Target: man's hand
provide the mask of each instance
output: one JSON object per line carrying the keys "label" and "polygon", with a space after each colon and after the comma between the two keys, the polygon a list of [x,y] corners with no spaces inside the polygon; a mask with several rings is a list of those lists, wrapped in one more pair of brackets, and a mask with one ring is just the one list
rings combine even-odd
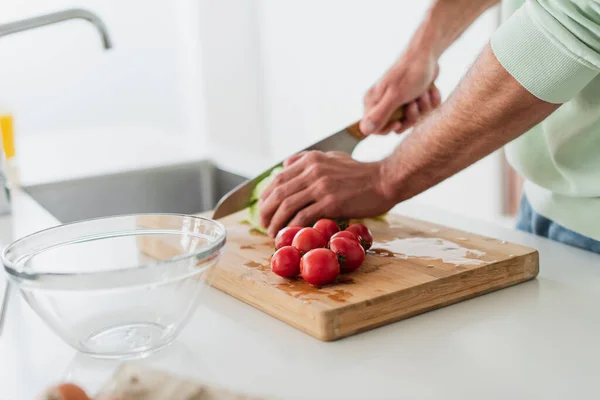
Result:
{"label": "man's hand", "polygon": [[[400,133],[411,127],[422,117],[441,104],[441,96],[439,90],[431,85],[438,75],[439,69],[436,58],[426,50],[419,49],[414,54],[407,52],[395,63],[377,83],[369,89],[364,99],[364,116],[361,122],[361,131],[366,134],[386,134],[392,131]],[[392,121],[386,124],[393,112],[405,104],[405,112],[401,121]]]}
{"label": "man's hand", "polygon": [[261,223],[268,231],[271,236],[275,236],[280,229],[287,225],[299,225],[304,226],[317,221],[321,217],[337,218],[352,217],[374,217],[389,211],[395,204],[384,191],[381,163],[360,163],[344,153],[334,152],[325,153],[312,151],[296,155],[287,160],[284,169],[264,191],[260,198]]}
{"label": "man's hand", "polygon": [[[440,105],[441,99],[439,91],[431,86],[439,73],[438,60],[442,54],[464,31],[478,16],[499,0],[433,0],[422,23],[411,39],[407,49],[401,57],[367,93],[364,100],[364,116],[360,126],[361,130],[364,134],[386,134],[392,131],[399,133],[411,127],[423,116]],[[401,106],[405,106],[405,115],[401,121],[388,122],[391,114]]]}

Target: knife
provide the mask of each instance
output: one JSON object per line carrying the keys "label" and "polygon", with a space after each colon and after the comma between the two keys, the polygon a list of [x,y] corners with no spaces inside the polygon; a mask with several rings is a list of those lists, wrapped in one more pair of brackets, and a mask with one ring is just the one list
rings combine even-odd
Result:
{"label": "knife", "polygon": [[[251,195],[256,185],[265,178],[270,175],[273,169],[282,165],[283,161],[276,164],[260,174],[256,177],[237,186],[220,199],[214,211],[212,218],[219,219],[248,207]],[[355,147],[366,137],[360,130],[359,126],[360,120],[333,134],[322,140],[313,144],[299,152],[314,150],[325,152],[330,151],[339,151],[351,154]],[[389,120],[392,121],[401,120],[405,109],[401,107],[393,113]]]}

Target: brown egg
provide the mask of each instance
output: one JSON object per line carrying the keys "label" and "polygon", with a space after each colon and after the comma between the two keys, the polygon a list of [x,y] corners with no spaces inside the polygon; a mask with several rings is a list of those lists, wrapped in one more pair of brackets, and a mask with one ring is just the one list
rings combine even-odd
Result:
{"label": "brown egg", "polygon": [[84,390],[77,386],[73,384],[69,383],[65,383],[53,387],[47,390],[40,398],[40,400],[91,400]]}

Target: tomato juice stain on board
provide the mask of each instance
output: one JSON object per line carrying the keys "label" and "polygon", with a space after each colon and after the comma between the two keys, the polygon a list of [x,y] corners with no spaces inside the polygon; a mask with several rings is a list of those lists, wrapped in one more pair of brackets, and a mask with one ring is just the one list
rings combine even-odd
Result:
{"label": "tomato juice stain on board", "polygon": [[380,248],[372,248],[367,251],[367,254],[374,255],[382,257],[388,257],[392,258],[396,256],[395,253],[389,250]]}
{"label": "tomato juice stain on board", "polygon": [[[318,300],[313,296],[320,293],[317,289],[309,285],[308,283],[299,280],[297,281],[291,281],[289,282],[276,284],[275,287],[285,292],[289,296],[309,302],[313,300]],[[290,283],[295,282],[297,283]]]}
{"label": "tomato juice stain on board", "polygon": [[322,300],[326,296],[330,299],[339,302],[346,302],[352,295],[352,293],[344,289],[336,288],[336,286],[347,285],[351,285],[355,283],[354,279],[349,277],[340,276],[337,282],[323,287],[316,287],[309,284],[301,279],[291,280],[288,282],[276,284],[275,286],[290,296],[304,301],[306,302]]}
{"label": "tomato juice stain on board", "polygon": [[365,274],[369,274],[379,270],[380,267],[387,265],[391,264],[390,263],[386,263],[381,265],[378,265],[370,263],[363,263],[359,269],[356,271]]}
{"label": "tomato juice stain on board", "polygon": [[441,260],[443,263],[457,265],[479,265],[489,263],[481,259],[487,254],[481,250],[470,249],[448,240],[440,238],[418,237],[409,237],[407,238],[397,238],[386,241],[378,242],[374,243],[373,248],[368,252],[385,257],[393,257],[406,259],[413,258],[425,260]]}
{"label": "tomato juice stain on board", "polygon": [[335,289],[334,288],[333,293],[328,294],[328,298],[337,302],[342,302],[340,303],[346,302],[348,298],[352,297],[351,293],[342,289]]}
{"label": "tomato juice stain on board", "polygon": [[266,271],[270,270],[270,265],[268,264],[262,264],[252,261],[248,261],[244,263],[243,266],[254,269],[257,269],[261,271]]}

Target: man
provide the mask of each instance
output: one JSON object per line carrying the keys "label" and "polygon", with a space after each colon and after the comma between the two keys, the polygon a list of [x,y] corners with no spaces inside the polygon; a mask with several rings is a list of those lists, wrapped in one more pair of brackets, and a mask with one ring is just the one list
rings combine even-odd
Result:
{"label": "man", "polygon": [[[261,222],[273,236],[285,224],[303,225],[322,217],[370,217],[382,214],[398,203],[419,194],[505,145],[509,161],[526,180],[518,226],[524,230],[600,253],[600,0],[531,0],[505,0],[503,10],[509,17],[495,33],[449,99],[420,122],[390,156],[379,162],[360,163],[343,154],[311,152],[295,155],[286,161],[284,170],[264,192],[261,199]],[[437,59],[479,15],[494,4],[495,0],[434,0],[425,18],[403,55],[365,96],[365,114],[361,122],[361,130],[366,134],[379,134],[406,129],[439,103],[439,93],[430,87],[437,74]],[[407,103],[406,116],[401,122],[386,123],[392,112]]]}

